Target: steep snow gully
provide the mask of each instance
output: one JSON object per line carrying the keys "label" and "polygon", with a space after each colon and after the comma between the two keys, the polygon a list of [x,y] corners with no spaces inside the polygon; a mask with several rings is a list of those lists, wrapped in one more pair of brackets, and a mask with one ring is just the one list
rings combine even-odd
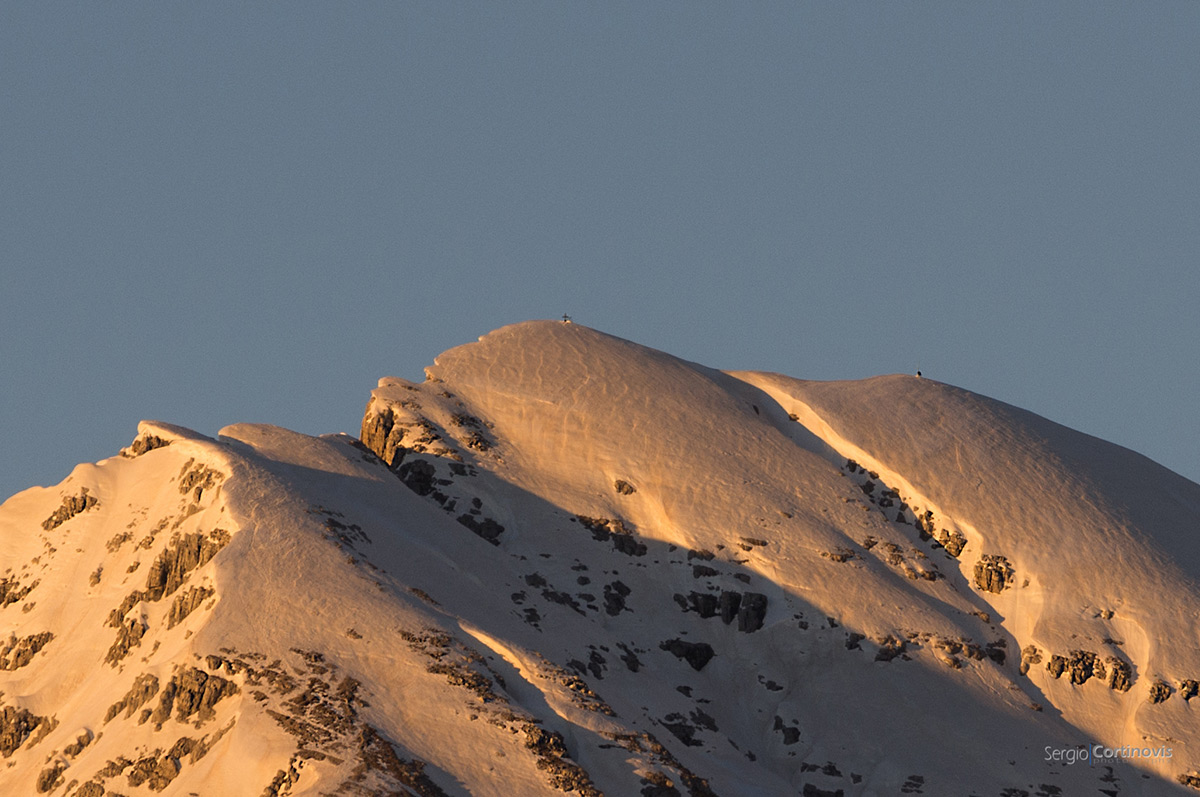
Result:
{"label": "steep snow gully", "polygon": [[1200,693],[1200,550],[1195,536],[1200,487],[1140,456],[1004,404],[933,380],[898,375],[851,382],[812,382],[764,372],[720,372],[573,323],[531,322],[505,327],[440,355],[420,383],[385,376],[368,400],[360,434],[313,437],[266,425],[233,424],[214,438],[148,421],[120,456],[76,468],[60,486],[25,490],[0,507],[0,793],[66,795],[555,795],[976,795],[983,797],[1188,794],[1200,789],[1200,737],[1191,699]]}

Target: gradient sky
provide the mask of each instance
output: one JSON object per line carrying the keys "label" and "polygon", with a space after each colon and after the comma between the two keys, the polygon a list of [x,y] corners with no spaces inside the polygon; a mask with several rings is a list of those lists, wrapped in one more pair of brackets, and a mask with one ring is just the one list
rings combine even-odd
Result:
{"label": "gradient sky", "polygon": [[818,380],[912,371],[1003,400],[1141,452],[1194,480],[1200,480],[1200,375],[1200,4],[1193,2],[964,3],[438,2],[421,3],[4,3],[0,14],[0,496],[63,479],[75,463],[109,457],[134,437],[139,418],[159,418],[212,434],[228,422],[269,422],[309,433],[356,432],[369,391],[384,374],[416,379],[438,353],[507,323],[570,313],[578,322],[719,368],[770,370]]}

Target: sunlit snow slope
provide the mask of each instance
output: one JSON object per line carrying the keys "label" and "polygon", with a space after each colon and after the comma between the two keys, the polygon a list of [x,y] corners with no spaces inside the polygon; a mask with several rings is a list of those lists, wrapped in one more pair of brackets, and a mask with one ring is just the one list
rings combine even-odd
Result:
{"label": "sunlit snow slope", "polygon": [[[1135,454],[986,398],[915,376],[820,384],[764,373],[722,373],[573,324],[533,322],[506,327],[440,356],[422,384],[386,377],[370,397],[360,437],[310,437],[267,425],[227,426],[215,440],[166,424],[144,422],[132,447],[95,465],[80,465],[62,485],[23,491],[0,508],[0,794],[125,795],[543,795],[1119,795],[1191,793],[1200,759],[1193,707],[1200,671],[1197,635],[1200,487]],[[1075,760],[1080,745],[1122,749],[1132,760]]]}

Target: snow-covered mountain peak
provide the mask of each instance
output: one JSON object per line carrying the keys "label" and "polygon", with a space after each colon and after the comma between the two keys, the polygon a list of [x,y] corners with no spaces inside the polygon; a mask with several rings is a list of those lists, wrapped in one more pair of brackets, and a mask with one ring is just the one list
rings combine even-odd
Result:
{"label": "snow-covered mountain peak", "polygon": [[[370,394],[359,439],[237,423],[210,437],[149,421],[120,456],[77,468],[61,486],[24,491],[0,507],[0,614],[10,629],[0,681],[0,788],[8,793],[119,794],[692,794],[1164,794],[1199,781],[1200,751],[1190,700],[1200,689],[1193,524],[1200,488],[1132,453],[959,388],[900,374],[855,382],[813,382],[757,372],[720,372],[575,324],[541,321],[508,326],[440,355],[420,384],[386,376]],[[1079,744],[1128,752],[1079,762]]]}

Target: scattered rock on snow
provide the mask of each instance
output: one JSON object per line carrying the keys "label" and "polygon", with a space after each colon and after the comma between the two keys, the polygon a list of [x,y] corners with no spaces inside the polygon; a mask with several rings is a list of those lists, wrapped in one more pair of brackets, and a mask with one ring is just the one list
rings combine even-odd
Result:
{"label": "scattered rock on snow", "polygon": [[630,588],[618,580],[604,585],[603,589],[605,609],[606,613],[614,617],[623,611],[627,611],[626,604],[626,599],[631,593]]}
{"label": "scattered rock on snow", "polygon": [[484,540],[496,546],[500,544],[500,535],[505,531],[505,527],[491,518],[484,518],[480,519],[468,513],[457,517],[458,522],[469,529]]}
{"label": "scattered rock on snow", "polygon": [[1021,675],[1026,675],[1032,665],[1041,663],[1042,659],[1039,649],[1034,645],[1031,644],[1022,649],[1022,656],[1019,671]]}
{"label": "scattered rock on snow", "polygon": [[659,644],[660,648],[685,661],[695,670],[700,671],[708,664],[715,654],[711,646],[706,643],[693,643],[678,639],[670,639]]}
{"label": "scattered rock on snow", "polygon": [[576,514],[575,519],[588,530],[596,541],[612,541],[613,549],[630,556],[644,556],[648,549],[645,544],[637,540],[630,529],[620,519],[596,518]]}
{"label": "scattered rock on snow", "polygon": [[789,746],[798,743],[802,737],[798,726],[790,726],[785,724],[782,718],[777,715],[774,718],[773,730],[782,734],[784,746]]}

